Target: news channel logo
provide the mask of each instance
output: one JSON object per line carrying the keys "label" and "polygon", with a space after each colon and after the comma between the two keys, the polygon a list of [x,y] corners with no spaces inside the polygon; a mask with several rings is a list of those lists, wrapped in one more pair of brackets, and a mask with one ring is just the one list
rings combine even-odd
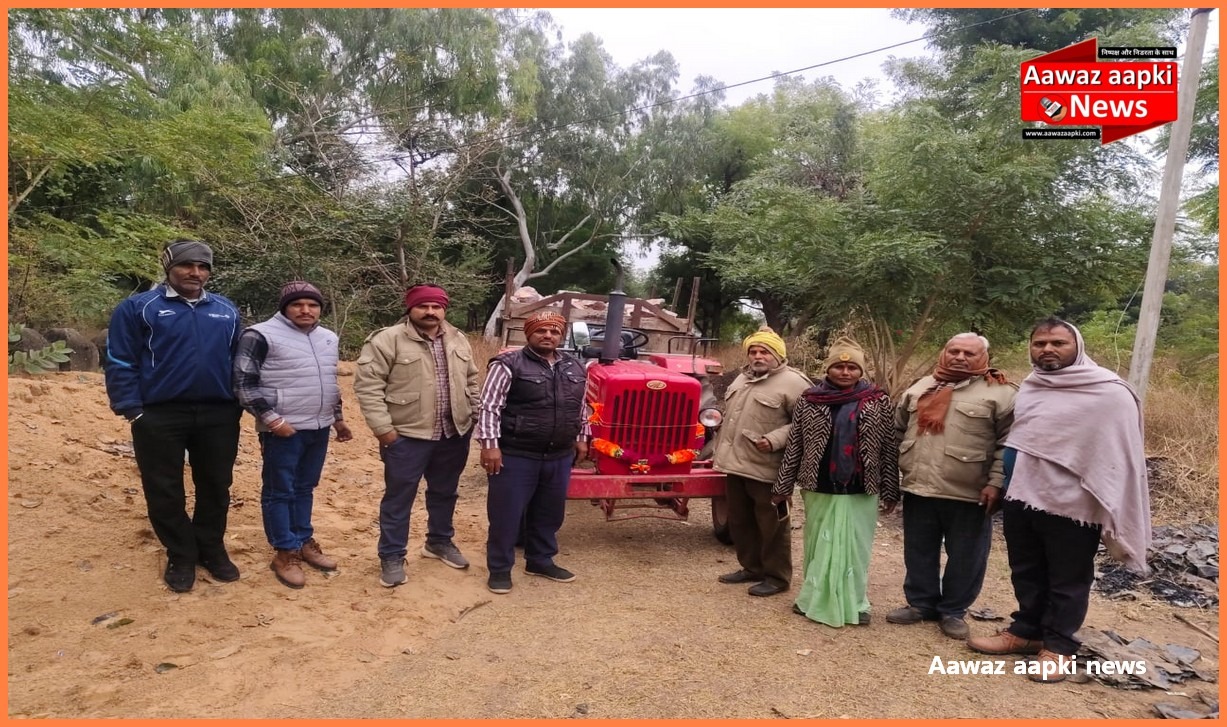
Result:
{"label": "news channel logo", "polygon": [[1056,99],[1047,97],[1042,97],[1039,102],[1043,112],[1048,119],[1053,122],[1059,122],[1065,118],[1068,114],[1066,106]]}

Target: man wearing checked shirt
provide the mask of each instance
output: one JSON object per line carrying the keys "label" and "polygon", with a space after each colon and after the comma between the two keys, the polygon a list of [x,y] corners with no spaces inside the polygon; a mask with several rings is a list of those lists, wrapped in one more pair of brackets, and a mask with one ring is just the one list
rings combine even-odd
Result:
{"label": "man wearing checked shirt", "polygon": [[359,356],[354,388],[365,420],[378,441],[384,466],[385,491],[379,510],[380,536],[377,550],[381,563],[380,584],[391,588],[406,582],[404,566],[409,534],[410,513],[421,479],[426,478],[427,533],[421,554],[462,570],[470,565],[453,542],[453,518],[459,480],[467,459],[478,394],[478,373],[467,337],[444,319],[449,297],[441,287],[422,284],[409,289],[405,296],[406,317],[399,323],[369,335]]}
{"label": "man wearing checked shirt", "polygon": [[525,321],[526,346],[492,358],[478,405],[479,414],[476,437],[481,447],[481,464],[488,474],[489,490],[487,501],[489,525],[487,545],[488,589],[502,595],[512,589],[511,570],[515,560],[514,548],[522,520],[524,524],[525,572],[557,582],[573,582],[575,575],[552,561],[558,550],[556,535],[564,520],[567,493],[573,460],[587,456],[588,425],[584,417],[585,370],[580,360],[558,349],[567,321],[556,313],[543,311]]}

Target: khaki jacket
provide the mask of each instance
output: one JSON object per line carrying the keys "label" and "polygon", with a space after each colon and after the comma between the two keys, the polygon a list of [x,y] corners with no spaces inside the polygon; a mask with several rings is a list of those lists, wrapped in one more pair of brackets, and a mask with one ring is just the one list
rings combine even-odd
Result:
{"label": "khaki jacket", "polygon": [[[797,400],[812,383],[803,373],[785,365],[764,376],[752,378],[743,372],[732,383],[725,394],[724,419],[717,436],[713,457],[713,467],[719,471],[763,482],[774,483],[783,457],[783,453],[792,424],[792,416]],[[766,437],[772,446],[771,452],[760,452],[753,443],[761,437]]]}
{"label": "khaki jacket", "polygon": [[1005,442],[1014,418],[1014,403],[1018,388],[1015,384],[991,384],[980,376],[955,384],[943,434],[918,434],[917,406],[920,396],[937,382],[932,376],[926,376],[915,383],[903,394],[895,411],[895,426],[900,436],[899,459],[903,491],[922,496],[978,503],[980,490],[987,485],[1001,488],[1004,479],[1003,460]]}
{"label": "khaki jacket", "polygon": [[[432,439],[438,392],[434,358],[427,343],[410,322],[406,321],[374,332],[365,341],[358,360],[354,387],[361,411],[373,434],[378,436],[393,430],[406,437],[418,439]],[[446,322],[441,322],[444,347],[447,356],[449,392],[453,423],[460,434],[468,433],[476,419],[479,372],[468,340],[460,331]]]}

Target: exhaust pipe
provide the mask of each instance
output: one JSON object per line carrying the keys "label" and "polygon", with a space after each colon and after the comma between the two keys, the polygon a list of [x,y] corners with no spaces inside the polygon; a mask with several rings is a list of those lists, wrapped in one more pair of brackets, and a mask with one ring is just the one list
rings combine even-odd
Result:
{"label": "exhaust pipe", "polygon": [[601,354],[598,361],[602,364],[610,364],[619,359],[622,346],[621,340],[623,316],[625,305],[626,293],[622,290],[624,278],[623,270],[617,258],[611,260],[616,272],[616,278],[613,290],[608,295],[608,305]]}

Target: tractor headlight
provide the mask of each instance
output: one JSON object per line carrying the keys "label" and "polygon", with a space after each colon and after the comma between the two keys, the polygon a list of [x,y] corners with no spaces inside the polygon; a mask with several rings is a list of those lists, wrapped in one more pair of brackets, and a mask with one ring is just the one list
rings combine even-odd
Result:
{"label": "tractor headlight", "polygon": [[700,411],[699,416],[699,422],[706,427],[711,428],[715,428],[720,426],[723,420],[723,414],[718,408],[708,408]]}

